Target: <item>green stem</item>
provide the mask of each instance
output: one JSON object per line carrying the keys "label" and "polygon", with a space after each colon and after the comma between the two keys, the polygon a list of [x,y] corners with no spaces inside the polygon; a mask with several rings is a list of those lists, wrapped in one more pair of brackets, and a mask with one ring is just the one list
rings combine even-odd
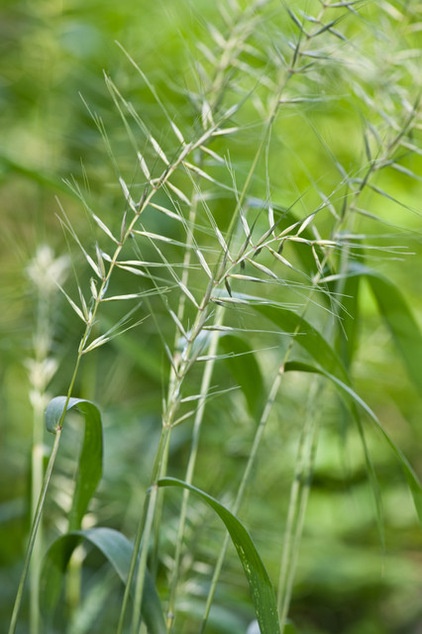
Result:
{"label": "green stem", "polygon": [[166,456],[168,452],[170,436],[170,427],[167,427],[162,430],[153,468],[152,479],[152,483],[147,495],[143,508],[143,512],[139,522],[135,538],[132,557],[121,608],[117,630],[117,634],[122,634],[124,630],[124,626],[133,584],[136,578],[133,614],[132,617],[132,630],[136,631],[140,618],[140,611],[142,604],[142,597],[144,580],[147,562],[148,546],[151,533],[158,500],[158,488],[155,483],[158,481],[163,465],[166,461]]}
{"label": "green stem", "polygon": [[[192,444],[187,467],[186,472],[185,480],[188,484],[192,483],[199,447],[200,432],[202,424],[207,396],[209,392],[216,356],[219,338],[219,333],[216,329],[212,334],[207,354],[209,358],[206,363],[202,379],[200,393],[200,397],[194,420],[192,436]],[[179,575],[181,558],[189,497],[189,491],[185,489],[183,494],[183,498],[176,541],[176,547],[175,558],[170,585],[167,622],[168,631],[171,632],[174,624],[176,594]],[[220,326],[222,322],[224,311],[224,307],[218,306],[214,326]]]}
{"label": "green stem", "polygon": [[[30,600],[30,628],[31,634],[38,634],[40,631],[40,616],[38,603],[39,599],[39,585],[41,568],[43,540],[42,535],[42,525],[39,525],[38,534],[34,543],[32,560],[29,572]],[[31,473],[32,477],[31,496],[31,520],[33,521],[36,515],[36,501],[38,501],[40,493],[42,489],[43,471],[43,443],[38,439],[34,441],[31,452]],[[34,414],[34,428],[40,426],[39,418]],[[41,429],[43,420],[41,416]]]}
{"label": "green stem", "polygon": [[46,495],[49,485],[58,451],[62,429],[60,427],[56,432],[52,449],[47,467],[41,492],[39,498],[34,518],[32,525],[23,568],[14,605],[10,624],[8,634],[15,634],[18,616],[23,596],[24,588],[27,577],[38,529],[42,516]]}
{"label": "green stem", "polygon": [[155,511],[157,503],[158,487],[154,484],[149,491],[148,502],[145,525],[143,528],[141,535],[144,540],[145,547],[140,550],[139,567],[136,578],[136,584],[134,596],[134,604],[132,618],[132,625],[131,630],[132,634],[138,634],[141,624],[141,611],[143,594],[147,564],[148,550],[147,544],[149,544],[153,526]]}
{"label": "green stem", "polygon": [[306,418],[300,435],[297,456],[295,474],[291,487],[290,497],[288,510],[279,579],[277,601],[279,611],[281,632],[283,632],[286,624],[287,615],[290,603],[300,544],[305,517],[315,454],[318,427],[315,414],[318,410],[315,406],[315,399],[320,398],[321,382],[318,378],[313,380],[311,391],[308,401]]}

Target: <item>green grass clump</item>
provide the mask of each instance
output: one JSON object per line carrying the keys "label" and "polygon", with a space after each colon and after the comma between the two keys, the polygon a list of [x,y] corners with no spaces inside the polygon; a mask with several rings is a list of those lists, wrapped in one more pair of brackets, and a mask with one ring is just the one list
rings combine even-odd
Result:
{"label": "green grass clump", "polygon": [[[412,448],[419,435],[413,408],[420,408],[422,337],[413,305],[415,292],[400,279],[418,249],[421,120],[417,36],[421,21],[416,3],[286,2],[222,2],[217,11],[183,4],[184,22],[172,7],[150,9],[150,21],[158,14],[179,46],[166,42],[155,54],[166,63],[161,69],[142,61],[142,45],[129,25],[113,53],[120,61],[113,72],[104,71],[105,89],[82,97],[84,138],[94,139],[86,163],[65,181],[70,203],[59,201],[59,218],[70,256],[58,256],[42,245],[26,270],[35,295],[37,317],[26,353],[28,411],[32,413],[30,531],[8,633],[14,634],[23,620],[29,632],[206,633],[260,631],[264,634],[303,632],[397,632],[419,618],[417,564],[404,551],[395,561],[389,550],[417,547],[422,504],[417,458]],[[62,49],[88,58],[108,32],[81,16],[63,25]],[[10,155],[4,158],[7,168],[46,189],[55,179]],[[89,47],[74,48],[80,34],[96,28]],[[406,611],[400,606],[401,586],[410,588]],[[82,206],[86,223],[75,215]],[[399,560],[400,580],[393,573]]]}

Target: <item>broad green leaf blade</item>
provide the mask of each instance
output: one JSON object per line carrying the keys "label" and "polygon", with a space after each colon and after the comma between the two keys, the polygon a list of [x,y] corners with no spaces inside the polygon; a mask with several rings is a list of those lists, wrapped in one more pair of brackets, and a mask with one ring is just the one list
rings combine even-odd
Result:
{"label": "broad green leaf blade", "polygon": [[[74,531],[61,536],[51,545],[44,558],[41,580],[40,601],[42,611],[47,617],[51,616],[57,606],[60,596],[66,569],[71,556],[75,548],[83,541],[88,542],[103,554],[123,583],[126,584],[130,567],[133,545],[123,534],[113,529],[102,527],[81,531]],[[141,612],[149,634],[167,634],[160,600],[151,576],[147,570]]]}
{"label": "broad green leaf blade", "polygon": [[401,355],[410,378],[420,393],[422,393],[422,335],[418,325],[407,303],[398,287],[386,278],[366,268],[364,273],[378,306],[379,311],[391,333],[397,348]]}
{"label": "broad green leaf blade", "polygon": [[233,376],[238,383],[245,397],[249,411],[252,416],[259,414],[263,399],[263,392],[264,384],[261,372],[252,349],[244,339],[238,336],[230,334],[225,334],[219,338],[219,345],[226,354],[225,361],[229,368]]}
{"label": "broad green leaf blade", "polygon": [[234,544],[248,581],[257,619],[260,627],[261,634],[280,634],[280,630],[275,595],[266,569],[249,534],[243,525],[233,514],[214,498],[196,487],[178,479],[166,477],[158,480],[158,486],[175,486],[184,488],[198,495],[217,513],[224,523]]}
{"label": "broad green leaf blade", "polygon": [[64,577],[67,566],[73,552],[80,542],[81,538],[79,532],[73,532],[60,537],[50,546],[45,555],[41,572],[40,581],[40,609],[46,618],[52,617],[60,597],[63,585]]}
{"label": "broad green leaf blade", "polygon": [[322,368],[326,371],[332,373],[342,380],[347,382],[347,373],[339,357],[333,348],[317,329],[306,320],[296,313],[280,306],[256,304],[251,303],[251,308],[273,322],[282,330],[295,334],[295,341],[308,352],[318,364]]}
{"label": "broad green leaf blade", "polygon": [[[372,421],[380,431],[397,458],[404,471],[414,502],[419,519],[422,523],[422,485],[418,477],[406,457],[401,450],[386,431],[375,414],[365,402],[358,395],[347,382],[343,382],[335,376],[324,370],[304,363],[294,361],[286,363],[285,371],[295,371],[317,373],[323,375],[335,384],[340,390],[342,394],[348,402],[361,407],[369,416]],[[355,414],[352,407],[352,413]]]}
{"label": "broad green leaf blade", "polygon": [[101,415],[96,405],[87,400],[72,398],[68,400],[62,395],[51,400],[46,409],[45,417],[48,430],[55,433],[57,428],[62,426],[66,412],[75,408],[85,417],[85,428],[83,444],[79,459],[72,505],[69,517],[69,531],[80,529],[82,520],[92,496],[97,487],[102,475],[103,444]]}

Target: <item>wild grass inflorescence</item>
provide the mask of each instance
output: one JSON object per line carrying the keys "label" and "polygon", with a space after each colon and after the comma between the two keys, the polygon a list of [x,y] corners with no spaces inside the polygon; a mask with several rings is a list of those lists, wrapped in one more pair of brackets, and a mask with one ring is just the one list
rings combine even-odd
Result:
{"label": "wild grass inflorescence", "polygon": [[[355,360],[360,358],[362,294],[369,295],[392,334],[409,375],[418,390],[422,389],[419,368],[422,339],[416,322],[397,286],[380,270],[379,261],[387,268],[405,253],[392,218],[397,206],[410,215],[417,212],[406,195],[401,202],[398,176],[418,185],[421,150],[418,59],[412,40],[418,20],[411,4],[313,1],[280,4],[262,0],[252,3],[222,2],[219,21],[203,27],[188,73],[174,81],[183,107],[176,110],[141,68],[135,54],[118,45],[139,84],[147,88],[156,112],[143,116],[143,104],[126,95],[108,74],[104,79],[120,124],[108,131],[90,104],[86,105],[103,139],[119,190],[112,212],[103,214],[76,180],[68,184],[84,206],[96,235],[95,243],[77,233],[63,208],[61,217],[65,234],[78,245],[91,277],[71,292],[55,279],[83,327],[66,396],[53,399],[47,409],[47,424],[56,435],[42,487],[39,483],[27,556],[9,631],[15,632],[26,576],[34,556],[32,594],[40,594],[48,622],[59,598],[56,588],[73,560],[73,576],[82,575],[83,564],[70,558],[81,542],[95,546],[106,557],[126,586],[114,619],[116,631],[142,632],[240,631],[252,617],[248,606],[233,626],[226,606],[220,621],[214,606],[224,605],[218,590],[231,541],[241,561],[261,633],[273,634],[286,630],[321,428],[335,420],[340,435],[358,437],[373,493],[375,523],[383,540],[383,511],[368,421],[404,468],[419,514],[422,510],[418,476],[377,416],[355,389]],[[155,411],[154,458],[136,457],[150,465],[141,486],[135,486],[131,512],[137,518],[133,544],[118,531],[96,525],[98,510],[83,520],[102,471],[101,419],[95,406],[78,393],[84,391],[80,376],[87,358],[109,348],[139,367],[162,392],[161,416]],[[48,550],[43,574],[35,539],[44,514],[67,412],[77,407],[85,417],[85,431],[68,526]],[[271,491],[274,508],[261,510],[275,524],[269,528],[271,551],[260,557],[240,518],[248,517],[245,500],[257,497],[256,508],[261,512],[260,489]],[[228,530],[221,540],[210,536],[209,548],[197,541],[215,512]],[[77,591],[71,612],[74,633],[87,608]],[[174,511],[175,494],[163,491],[172,485],[184,488],[180,510]],[[119,157],[123,135],[130,149],[129,160]],[[286,499],[279,501],[273,491],[281,478]],[[32,626],[37,632],[39,616],[32,616]],[[215,444],[208,457],[206,443]],[[99,597],[98,612],[107,598]]]}

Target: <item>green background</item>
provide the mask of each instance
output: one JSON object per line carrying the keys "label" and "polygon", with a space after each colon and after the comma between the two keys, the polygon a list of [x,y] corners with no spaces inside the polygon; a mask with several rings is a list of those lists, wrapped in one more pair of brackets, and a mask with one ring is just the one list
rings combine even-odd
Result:
{"label": "green background", "polygon": [[[104,80],[104,72],[166,142],[165,119],[146,86],[116,42],[120,42],[147,75],[171,116],[187,132],[198,124],[198,114],[186,94],[197,84],[193,60],[201,57],[197,42],[209,43],[208,21],[220,26],[222,19],[213,2],[128,1],[3,1],[0,7],[0,209],[2,225],[0,233],[0,624],[8,621],[21,568],[28,525],[32,421],[26,360],[31,354],[37,300],[24,269],[40,244],[49,243],[58,255],[70,251],[81,284],[90,280],[83,258],[65,236],[58,218],[60,206],[91,249],[95,239],[91,220],[71,188],[78,184],[97,215],[118,227],[123,207],[112,164],[91,114],[100,115],[121,171],[129,182],[137,177],[131,147]],[[379,436],[370,433],[368,443],[376,467],[384,508],[385,544],[378,531],[373,497],[357,432],[347,429],[330,398],[320,413],[321,430],[291,612],[299,632],[308,634],[339,633],[356,634],[417,633],[422,625],[422,538],[406,483],[395,457]],[[97,523],[117,528],[132,538],[159,433],[161,402],[167,369],[161,340],[152,320],[147,320],[143,329],[117,339],[86,358],[77,384],[78,396],[96,401],[103,412],[106,450],[104,476],[93,510]],[[316,189],[329,193],[339,179],[332,156],[352,170],[362,155],[362,118],[378,124],[383,117],[351,95],[348,75],[333,64],[323,75],[322,99],[299,110],[282,110],[275,127],[271,178],[277,203],[287,206],[300,194],[302,211],[315,205]],[[365,89],[385,112],[399,112],[402,94],[415,98],[421,85],[422,56],[420,46],[422,15],[417,2],[368,3],[358,19],[349,11],[341,31],[365,49],[368,65]],[[421,395],[411,381],[367,289],[361,290],[359,311],[361,343],[353,368],[356,387],[421,476]],[[368,194],[365,204],[386,223],[378,225],[361,218],[354,229],[372,235],[380,250],[370,254],[370,264],[387,276],[405,295],[417,322],[421,324],[421,154],[408,154],[400,163],[418,177],[387,168],[376,182],[390,197]],[[258,461],[257,474],[241,512],[274,581],[296,448],[298,423],[307,379],[288,377]],[[197,485],[229,503],[253,436],[249,423],[239,422],[244,404],[234,397],[230,409],[222,415],[217,400],[211,400],[197,474]],[[224,533],[217,520],[199,502],[191,505],[188,519],[192,552],[183,561],[180,632],[197,633],[205,583]],[[209,632],[243,632],[253,617],[241,569],[231,551],[217,596]],[[57,298],[52,314],[55,353],[60,366],[48,390],[53,395],[65,393],[81,329],[79,320],[64,300]],[[241,181],[258,136],[254,110],[246,106],[237,120],[244,126],[231,150]],[[66,502],[63,481],[56,481],[46,514],[47,538],[59,535]],[[174,435],[171,455],[174,476],[182,477],[189,449],[190,427],[180,426]],[[292,21],[276,2],[265,8],[269,40],[282,32],[287,40],[294,32]],[[164,545],[173,542],[180,498],[171,494],[163,534]],[[78,440],[70,432],[62,454],[59,474],[71,473]],[[92,633],[111,623],[120,598],[118,587]],[[115,587],[94,560],[87,587]],[[151,299],[165,334],[173,328],[159,301]],[[317,2],[287,3],[294,10],[316,11]],[[394,71],[383,81],[384,56],[392,55]],[[251,59],[259,74],[266,74],[270,61]],[[216,218],[225,226],[224,199],[216,208]],[[413,137],[420,150],[421,117]],[[104,317],[105,326],[119,314],[112,309]],[[315,89],[303,82],[295,96]],[[72,273],[65,287],[73,293],[76,286]],[[164,561],[160,592],[166,593]],[[126,292],[127,278],[121,278],[119,292]],[[260,370],[270,375],[272,358]],[[229,381],[227,372],[221,372],[220,383]],[[266,196],[257,184],[253,195]],[[399,253],[385,250],[390,242]]]}

